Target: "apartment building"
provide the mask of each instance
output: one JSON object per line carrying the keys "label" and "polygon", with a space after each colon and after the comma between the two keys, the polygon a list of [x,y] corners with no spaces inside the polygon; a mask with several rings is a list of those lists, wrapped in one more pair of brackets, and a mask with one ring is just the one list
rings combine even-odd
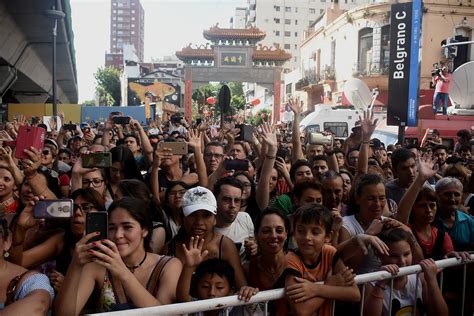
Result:
{"label": "apartment building", "polygon": [[124,45],[131,44],[134,48],[136,56],[138,56],[139,61],[143,61],[144,55],[144,10],[139,0],[111,0],[111,7],[110,32],[110,53],[106,54],[106,66],[115,66],[123,70],[123,51]]}

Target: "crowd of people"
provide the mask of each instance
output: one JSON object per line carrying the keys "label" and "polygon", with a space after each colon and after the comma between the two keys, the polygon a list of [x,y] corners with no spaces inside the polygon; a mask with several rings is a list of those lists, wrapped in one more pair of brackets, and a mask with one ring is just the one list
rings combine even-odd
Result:
{"label": "crowd of people", "polygon": [[[294,113],[294,120],[288,124],[255,126],[250,140],[242,135],[243,131],[229,122],[220,127],[208,122],[187,122],[176,114],[170,122],[150,121],[146,127],[133,118],[116,125],[120,112],[113,112],[105,122],[57,128],[57,120],[51,119],[43,149],[31,147],[24,150],[27,159],[18,159],[14,144],[22,125],[48,128],[43,122],[32,122],[21,116],[6,124],[0,135],[0,211],[1,215],[0,298],[0,315],[72,315],[147,307],[235,295],[247,302],[260,291],[285,287],[286,297],[270,303],[267,315],[331,315],[334,307],[336,315],[358,314],[360,304],[364,304],[364,315],[390,315],[405,312],[421,315],[460,315],[462,268],[445,271],[444,286],[440,291],[436,260],[453,257],[467,262],[474,247],[474,163],[469,131],[460,131],[461,136],[454,148],[446,148],[436,131],[428,131],[420,144],[385,144],[372,137],[376,124],[371,111],[366,111],[347,139],[333,139],[332,144],[312,142],[315,138],[301,133],[299,126],[303,105],[298,99],[290,99],[288,105]],[[73,209],[69,219],[38,218],[35,209],[41,201],[72,199]],[[355,285],[355,275],[382,270],[390,272],[395,278],[368,283],[364,288]],[[106,238],[98,231],[87,231],[88,221],[94,212],[107,212]],[[231,308],[230,315],[265,315],[260,303]],[[111,158],[109,166],[91,166],[85,159],[95,152]],[[419,263],[423,271],[421,275],[397,276],[399,268]],[[472,315],[473,292],[468,285],[465,315]],[[194,315],[224,315],[222,309]],[[468,265],[468,283],[473,280],[472,265]],[[68,120],[61,114],[62,124]]]}

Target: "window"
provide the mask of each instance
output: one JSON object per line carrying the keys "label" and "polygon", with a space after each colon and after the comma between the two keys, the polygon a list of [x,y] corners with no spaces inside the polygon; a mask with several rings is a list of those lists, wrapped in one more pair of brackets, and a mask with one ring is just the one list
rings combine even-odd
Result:
{"label": "window", "polygon": [[298,21],[299,20],[295,19],[295,25],[298,25]]}
{"label": "window", "polygon": [[294,32],[294,36],[297,37],[298,37],[298,32]]}
{"label": "window", "polygon": [[364,28],[359,31],[359,38],[358,61],[358,70],[361,74],[365,74],[369,71],[372,58],[373,34],[373,28]]}
{"label": "window", "polygon": [[275,35],[278,36],[280,36],[280,31],[275,31]]}
{"label": "window", "polygon": [[292,92],[292,84],[290,83],[288,84],[286,84],[286,94],[291,94]]}
{"label": "window", "polygon": [[346,122],[324,122],[323,126],[324,130],[325,131],[329,131],[335,135],[337,137],[348,137],[348,123]]}
{"label": "window", "polygon": [[381,70],[383,73],[388,71],[389,67],[389,55],[390,47],[389,43],[390,33],[390,25],[386,25],[381,28],[381,39],[382,37],[381,44],[380,60],[381,62]]}
{"label": "window", "polygon": [[314,8],[309,8],[309,13],[311,14],[315,14],[316,13],[316,9]]}
{"label": "window", "polygon": [[113,13],[116,14],[117,12],[117,10],[113,10]]}
{"label": "window", "polygon": [[290,13],[291,13],[291,7],[285,7],[285,12]]}
{"label": "window", "polygon": [[279,12],[280,10],[280,6],[275,6],[275,11]]}
{"label": "window", "polygon": [[295,7],[294,9],[295,13],[298,13],[298,7]]}
{"label": "window", "polygon": [[280,19],[279,18],[275,18],[274,20],[276,24],[280,24]]}
{"label": "window", "polygon": [[113,2],[113,6],[117,6],[117,3],[115,2]]}
{"label": "window", "polygon": [[131,13],[134,14],[135,12],[135,10],[131,10]]}
{"label": "window", "polygon": [[333,72],[335,69],[335,63],[336,45],[336,41],[332,41],[331,44],[331,68]]}
{"label": "window", "polygon": [[132,17],[131,20],[134,21],[135,19],[135,17]]}
{"label": "window", "polygon": [[135,24],[131,24],[131,27],[134,28],[135,26]]}
{"label": "window", "polygon": [[290,37],[291,36],[291,32],[289,31],[285,31],[285,35],[286,37]]}
{"label": "window", "polygon": [[285,19],[285,23],[286,25],[290,25],[291,23],[291,19]]}
{"label": "window", "polygon": [[294,49],[297,50],[298,48],[298,44],[294,44]]}
{"label": "window", "polygon": [[135,31],[131,31],[131,34],[135,34]]}
{"label": "window", "polygon": [[294,59],[294,62],[297,62],[297,57],[295,55]]}
{"label": "window", "polygon": [[321,3],[325,3],[327,1],[325,0],[321,0]]}
{"label": "window", "polygon": [[291,45],[289,44],[285,44],[284,47],[284,49],[291,49]]}

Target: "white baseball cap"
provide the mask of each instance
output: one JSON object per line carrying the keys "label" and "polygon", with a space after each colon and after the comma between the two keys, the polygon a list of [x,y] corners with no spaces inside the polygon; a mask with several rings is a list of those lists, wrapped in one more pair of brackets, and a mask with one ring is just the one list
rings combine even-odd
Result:
{"label": "white baseball cap", "polygon": [[201,210],[206,210],[210,212],[215,215],[217,214],[217,202],[215,197],[213,193],[208,189],[200,186],[187,190],[183,196],[182,203],[183,213],[185,217],[191,214],[196,211]]}

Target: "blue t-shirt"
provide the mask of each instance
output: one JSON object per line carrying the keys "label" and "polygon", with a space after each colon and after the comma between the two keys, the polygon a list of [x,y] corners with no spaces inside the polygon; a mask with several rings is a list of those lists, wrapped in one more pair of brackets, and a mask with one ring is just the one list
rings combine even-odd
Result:
{"label": "blue t-shirt", "polygon": [[447,232],[450,236],[453,242],[454,250],[459,251],[467,251],[474,250],[474,217],[461,211],[456,211],[455,216],[455,221],[453,225],[450,229],[444,225],[443,221],[439,217],[436,221],[436,226],[439,230]]}

